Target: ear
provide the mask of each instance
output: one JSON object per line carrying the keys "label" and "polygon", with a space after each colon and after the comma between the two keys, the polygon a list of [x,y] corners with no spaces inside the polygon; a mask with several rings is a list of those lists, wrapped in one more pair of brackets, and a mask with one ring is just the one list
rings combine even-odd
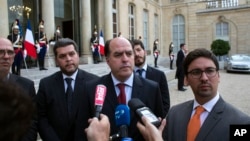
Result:
{"label": "ear", "polygon": [[189,86],[188,78],[185,76],[184,79],[184,84],[185,86]]}

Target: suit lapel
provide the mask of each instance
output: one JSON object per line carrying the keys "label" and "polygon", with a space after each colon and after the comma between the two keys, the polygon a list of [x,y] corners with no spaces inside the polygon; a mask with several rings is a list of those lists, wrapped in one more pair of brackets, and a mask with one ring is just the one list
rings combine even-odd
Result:
{"label": "suit lapel", "polygon": [[105,104],[107,101],[111,107],[111,109],[115,109],[118,104],[119,104],[118,101],[114,85],[111,75],[111,73],[106,76],[104,77],[103,78],[101,81],[107,88],[107,92],[105,100]]}
{"label": "suit lapel", "polygon": [[[60,73],[59,71],[55,77],[54,83],[53,84],[55,85],[51,87],[53,88],[54,86],[54,91],[56,95],[56,98],[58,98],[60,102],[60,107],[62,107],[62,111],[63,111],[65,112],[61,114],[65,115],[68,115],[67,108],[67,103],[65,89],[63,77],[61,71]],[[66,117],[68,116],[64,116]]]}
{"label": "suit lapel", "polygon": [[149,65],[147,68],[146,74],[146,78],[151,80],[155,77],[153,75],[155,74],[151,72],[154,71],[152,69]]}
{"label": "suit lapel", "polygon": [[201,140],[205,138],[209,133],[209,132],[213,130],[213,129],[219,122],[222,118],[221,116],[222,116],[223,111],[225,104],[224,100],[220,97],[220,98],[216,104],[213,108],[212,111],[211,111],[206,119],[203,124],[198,135],[197,136],[197,140]]}
{"label": "suit lapel", "polygon": [[142,93],[143,93],[142,90],[143,92],[142,85],[143,87],[142,81],[141,81],[139,76],[135,75],[134,76],[134,80],[132,90],[131,98],[135,98],[144,99]]}

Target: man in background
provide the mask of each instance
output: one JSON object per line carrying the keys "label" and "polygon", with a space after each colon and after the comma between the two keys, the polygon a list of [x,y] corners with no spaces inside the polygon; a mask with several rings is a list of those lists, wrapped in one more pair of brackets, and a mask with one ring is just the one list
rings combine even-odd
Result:
{"label": "man in background", "polygon": [[[8,39],[1,37],[0,38],[0,81],[6,83],[10,82],[15,84],[19,86],[26,95],[33,99],[35,98],[36,92],[35,94],[34,82],[26,78],[19,76],[10,73],[10,69],[13,63],[15,54],[14,49],[12,44]],[[37,119],[36,115],[33,114],[32,123],[28,130],[23,137],[22,141],[36,141],[37,137]]]}
{"label": "man in background", "polygon": [[146,54],[147,56],[143,43],[139,40],[134,40],[133,43],[133,48],[135,55],[135,66],[134,70],[136,73],[137,74],[144,78],[152,80],[158,83],[159,84],[162,98],[162,102],[164,111],[164,115],[166,115],[167,114],[170,107],[170,102],[169,91],[167,81],[167,79],[164,73],[165,72],[163,72],[148,65],[147,66],[146,58]]}

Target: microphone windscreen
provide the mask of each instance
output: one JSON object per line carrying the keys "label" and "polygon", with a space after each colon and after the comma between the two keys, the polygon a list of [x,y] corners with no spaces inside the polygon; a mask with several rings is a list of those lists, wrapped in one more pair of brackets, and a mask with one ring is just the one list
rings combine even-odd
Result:
{"label": "microphone windscreen", "polygon": [[102,106],[104,102],[106,94],[106,86],[101,84],[100,84],[96,86],[95,99],[95,107],[97,105]]}
{"label": "microphone windscreen", "polygon": [[135,111],[136,110],[139,108],[145,107],[145,105],[140,99],[136,98],[132,98],[128,103],[129,106],[131,110]]}
{"label": "microphone windscreen", "polygon": [[115,116],[116,126],[119,127],[123,125],[125,125],[129,126],[130,124],[130,111],[128,106],[126,105],[121,104],[117,106],[115,112]]}

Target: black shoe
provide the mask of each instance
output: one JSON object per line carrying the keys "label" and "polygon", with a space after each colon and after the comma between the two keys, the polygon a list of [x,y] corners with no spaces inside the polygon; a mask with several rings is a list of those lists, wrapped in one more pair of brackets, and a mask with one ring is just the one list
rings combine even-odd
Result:
{"label": "black shoe", "polygon": [[181,91],[186,91],[188,89],[182,88],[177,90]]}
{"label": "black shoe", "polygon": [[40,68],[40,70],[49,70],[46,68]]}

